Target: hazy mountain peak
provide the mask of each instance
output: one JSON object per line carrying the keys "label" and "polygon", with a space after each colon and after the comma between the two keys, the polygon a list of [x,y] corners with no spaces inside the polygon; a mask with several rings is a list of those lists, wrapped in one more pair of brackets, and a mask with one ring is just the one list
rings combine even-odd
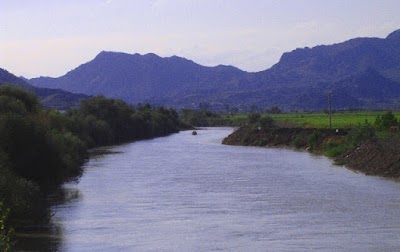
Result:
{"label": "hazy mountain peak", "polygon": [[400,41],[400,29],[397,30],[389,34],[386,38],[387,39],[392,40],[396,40]]}
{"label": "hazy mountain peak", "polygon": [[104,57],[112,55],[123,55],[128,54],[123,52],[106,51],[101,51],[96,57]]}
{"label": "hazy mountain peak", "polygon": [[[206,102],[223,108],[225,104],[237,106],[243,105],[272,106],[279,106],[283,108],[321,109],[325,104],[323,94],[337,83],[341,84],[336,87],[341,99],[337,101],[337,106],[343,108],[350,106],[376,106],[377,102],[383,106],[392,103],[397,96],[400,100],[400,90],[396,87],[400,85],[400,48],[397,42],[400,38],[400,29],[387,36],[387,39],[377,38],[356,38],[330,45],[320,45],[310,48],[299,48],[283,54],[279,62],[269,69],[258,73],[248,73],[232,66],[219,65],[215,67],[206,67],[184,58],[176,56],[161,57],[153,53],[143,55],[104,51],[99,53],[95,59],[78,67],[58,79],[43,78],[31,79],[30,83],[43,87],[61,88],[73,92],[78,92],[92,95],[99,94],[114,98],[119,98],[131,103],[144,102],[180,107],[188,106],[192,108],[197,104]],[[388,94],[391,94],[392,100],[388,99]],[[384,86],[383,92],[377,92]]]}
{"label": "hazy mountain peak", "polygon": [[[154,53],[148,53],[141,56],[149,58],[157,59],[161,58],[161,57]],[[139,53],[138,55],[140,55]]]}

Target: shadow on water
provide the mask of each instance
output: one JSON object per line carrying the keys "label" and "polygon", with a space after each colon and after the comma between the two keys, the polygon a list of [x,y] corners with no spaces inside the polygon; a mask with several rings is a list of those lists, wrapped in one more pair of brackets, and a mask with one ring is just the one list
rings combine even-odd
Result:
{"label": "shadow on water", "polygon": [[[49,251],[49,252],[62,250],[64,238],[64,229],[61,223],[52,220],[56,208],[59,206],[78,201],[82,198],[81,192],[77,189],[73,188],[62,187],[43,197],[43,202],[44,206],[40,208],[45,211],[41,214],[41,218],[33,223],[31,221],[28,223],[24,221],[14,221],[13,225],[16,231],[15,233],[16,243],[16,251]],[[110,147],[98,147],[100,148],[95,148],[89,151],[90,157],[92,159],[100,158],[107,155],[120,153],[118,152],[112,151]],[[77,174],[76,178],[71,181],[71,183],[77,183],[82,175],[83,174]]]}
{"label": "shadow on water", "polygon": [[92,149],[89,152],[90,158],[102,157],[106,155],[115,154],[119,154],[123,152],[120,152],[112,150],[110,146],[105,146],[107,147],[100,147]]}
{"label": "shadow on water", "polygon": [[63,241],[64,237],[62,223],[57,223],[51,220],[53,215],[52,210],[55,206],[66,204],[70,202],[77,201],[81,198],[81,194],[78,189],[68,188],[61,188],[46,197],[45,202],[47,211],[44,215],[43,219],[33,223],[28,224],[24,222],[20,223],[16,222],[15,226],[16,230],[16,251],[60,251],[63,245]]}

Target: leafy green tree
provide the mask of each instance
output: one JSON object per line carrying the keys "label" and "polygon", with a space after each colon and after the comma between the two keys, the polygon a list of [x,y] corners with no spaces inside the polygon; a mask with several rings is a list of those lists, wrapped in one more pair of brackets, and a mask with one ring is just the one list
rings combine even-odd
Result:
{"label": "leafy green tree", "polygon": [[177,113],[173,110],[169,110],[162,107],[154,109],[148,104],[141,105],[136,109],[120,100],[108,99],[102,96],[98,96],[82,101],[80,108],[70,113],[70,115],[83,122],[83,127],[80,131],[87,132],[84,134],[78,133],[82,138],[89,137],[89,142],[94,144],[94,146],[119,143],[129,141],[154,137],[164,135],[178,131],[181,124]]}
{"label": "leafy green tree", "polygon": [[[169,134],[178,131],[181,123],[175,110],[162,108],[153,109],[150,105],[144,105],[137,109],[121,101],[98,96],[83,101],[80,108],[69,111],[65,114],[55,110],[44,110],[40,107],[40,103],[34,95],[21,89],[7,86],[0,88],[0,200],[6,208],[13,210],[9,214],[13,219],[33,221],[40,220],[48,220],[49,212],[42,195],[59,186],[63,183],[77,179],[82,173],[82,164],[87,157],[89,147],[118,143]],[[6,237],[7,234],[3,232],[1,238]]]}
{"label": "leafy green tree", "polygon": [[[25,109],[29,112],[36,112],[41,108],[40,103],[36,96],[34,94],[24,90],[24,89],[14,86],[8,85],[4,85],[0,87],[0,97],[3,96],[9,97],[9,99],[13,99],[16,103],[20,102],[20,103],[24,104]],[[1,108],[1,111],[3,111],[3,108]],[[3,102],[2,105],[4,105]]]}
{"label": "leafy green tree", "polygon": [[126,141],[134,139],[133,128],[134,130],[132,115],[136,112],[132,107],[120,100],[108,99],[102,96],[98,96],[82,101],[81,106],[78,113],[84,117],[91,116],[100,122],[94,123],[93,118],[87,119],[91,122],[88,126],[92,126],[95,131],[105,131],[109,127],[110,131],[104,134],[98,142],[94,136],[96,144],[103,144],[107,138],[113,137],[108,143],[108,144]]}
{"label": "leafy green tree", "polygon": [[56,124],[56,117],[61,120],[62,116],[60,114],[45,112],[39,107],[39,102],[35,96],[21,89],[6,86],[0,89],[0,100],[7,101],[12,101],[15,105],[13,110],[0,109],[0,114],[0,149],[6,153],[11,169],[16,175],[36,183],[42,187],[48,187],[57,186],[71,179],[75,174],[79,174],[80,165],[83,161],[86,149],[83,143],[76,137],[72,137],[70,132],[63,126]]}
{"label": "leafy green tree", "polygon": [[[220,116],[216,114],[209,111],[203,110],[195,110],[185,109],[181,111],[181,118],[183,122],[189,125],[203,127],[209,126],[211,121],[214,119],[219,118]],[[175,116],[177,115],[172,115],[172,116],[176,122],[179,119]]]}

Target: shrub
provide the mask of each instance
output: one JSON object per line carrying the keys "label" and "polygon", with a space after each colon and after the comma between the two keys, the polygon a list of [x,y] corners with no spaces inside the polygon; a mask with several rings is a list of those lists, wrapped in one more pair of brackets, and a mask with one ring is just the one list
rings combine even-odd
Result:
{"label": "shrub", "polygon": [[259,119],[259,123],[261,128],[263,129],[267,129],[275,127],[274,126],[274,121],[271,117],[267,116],[265,117],[263,117]]}
{"label": "shrub", "polygon": [[355,146],[359,144],[361,142],[375,137],[375,128],[368,124],[364,124],[366,125],[360,125],[356,127],[349,131],[346,138],[346,142],[353,146]]}
{"label": "shrub", "polygon": [[319,131],[315,131],[310,135],[309,140],[309,145],[311,149],[315,149],[319,144],[321,139],[321,133]]}
{"label": "shrub", "polygon": [[387,112],[381,116],[377,116],[375,122],[375,126],[380,130],[386,130],[393,126],[397,126],[398,125],[398,121],[394,114],[390,111]]}
{"label": "shrub", "polygon": [[261,114],[257,113],[252,113],[248,115],[248,121],[251,125],[252,124],[258,123],[261,117]]}
{"label": "shrub", "polygon": [[14,232],[12,228],[8,227],[7,222],[8,214],[9,216],[10,209],[4,207],[3,202],[0,202],[0,251],[8,252],[13,250],[13,242],[12,237]]}
{"label": "shrub", "polygon": [[303,141],[301,137],[297,136],[293,141],[292,144],[295,148],[299,148],[303,146]]}
{"label": "shrub", "polygon": [[346,144],[328,143],[324,145],[324,154],[329,157],[335,157],[347,151],[349,148]]}

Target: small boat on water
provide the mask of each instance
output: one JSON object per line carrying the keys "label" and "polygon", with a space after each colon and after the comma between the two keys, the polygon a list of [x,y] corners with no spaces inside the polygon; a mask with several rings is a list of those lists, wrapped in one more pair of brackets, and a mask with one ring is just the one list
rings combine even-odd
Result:
{"label": "small boat on water", "polygon": [[197,135],[197,131],[192,131],[192,135]]}

